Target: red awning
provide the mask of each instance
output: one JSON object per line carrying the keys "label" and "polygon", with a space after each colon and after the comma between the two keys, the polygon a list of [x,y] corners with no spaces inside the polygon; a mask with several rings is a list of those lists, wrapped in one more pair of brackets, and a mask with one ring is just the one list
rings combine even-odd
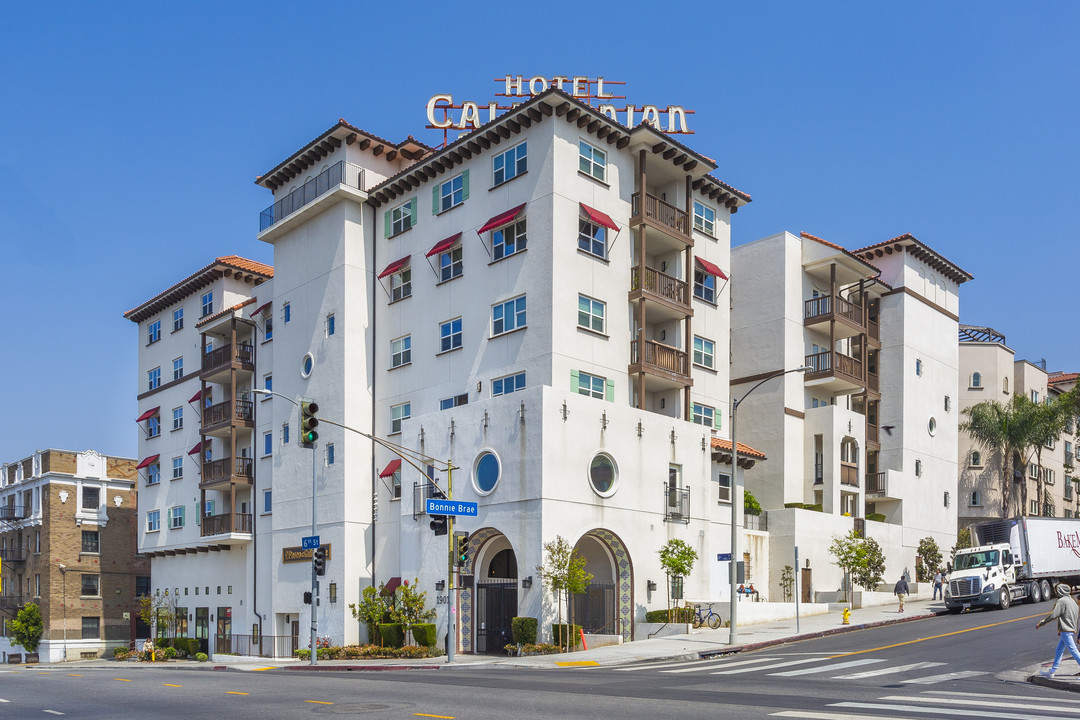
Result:
{"label": "red awning", "polygon": [[524,203],[516,207],[493,217],[486,222],[481,228],[477,230],[478,235],[487,231],[507,224],[515,219],[525,207]]}
{"label": "red awning", "polygon": [[[188,453],[188,455],[194,455],[200,453],[200,452],[204,446],[204,442],[198,442]],[[205,443],[209,444],[209,441],[205,441]]]}
{"label": "red awning", "polygon": [[268,301],[254,310],[250,313],[249,317],[253,317],[269,308],[273,301]]}
{"label": "red awning", "polygon": [[400,467],[402,462],[400,458],[398,458],[390,462],[379,475],[380,478],[384,478],[391,477]]}
{"label": "red awning", "polygon": [[393,577],[381,588],[381,595],[393,595],[397,588],[402,584],[401,577]]}
{"label": "red awning", "polygon": [[579,203],[582,209],[592,222],[619,233],[619,228],[608,215],[583,203]]}
{"label": "red awning", "polygon": [[444,252],[454,246],[460,239],[462,233],[459,232],[439,242],[426,253],[425,257],[430,257],[433,255]]}
{"label": "red awning", "polygon": [[137,469],[142,469],[157,461],[159,457],[159,454],[155,454],[144,459],[137,465]]}
{"label": "red awning", "polygon": [[705,272],[721,279],[727,280],[728,278],[719,267],[697,256],[696,260]]}
{"label": "red awning", "polygon": [[389,264],[377,277],[381,279],[401,269],[410,259],[412,255],[408,255]]}
{"label": "red awning", "polygon": [[189,399],[189,403],[193,403],[197,402],[200,398],[202,393],[202,389],[201,388]]}
{"label": "red awning", "polygon": [[160,406],[158,406],[146,411],[137,418],[136,422],[142,422],[154,416],[159,414]]}

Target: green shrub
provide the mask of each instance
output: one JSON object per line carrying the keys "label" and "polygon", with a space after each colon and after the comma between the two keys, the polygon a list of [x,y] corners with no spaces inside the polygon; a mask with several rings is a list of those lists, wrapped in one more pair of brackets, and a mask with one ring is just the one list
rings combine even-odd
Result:
{"label": "green shrub", "polygon": [[412,634],[414,642],[418,645],[431,647],[435,645],[437,641],[437,631],[435,623],[420,623],[412,626]]}
{"label": "green shrub", "polygon": [[298,649],[294,651],[294,656],[303,661],[310,660],[310,649]]}
{"label": "green shrub", "polygon": [[195,656],[196,661],[201,662],[206,662],[208,659],[208,655],[199,651]]}
{"label": "green shrub", "polygon": [[178,651],[173,647],[167,647],[162,650],[159,654],[165,657],[165,659],[170,660],[177,658]]}
{"label": "green shrub", "polygon": [[116,647],[113,651],[113,655],[115,660],[122,661],[126,660],[130,656],[130,652],[128,648],[124,647]]}
{"label": "green shrub", "polygon": [[689,623],[693,621],[694,611],[692,608],[672,608],[669,615],[669,610],[655,610],[646,612],[646,622],[659,623],[665,623],[669,622],[680,623]]}
{"label": "green shrub", "polygon": [[552,632],[554,640],[554,644],[561,647],[565,647],[567,643],[565,635],[569,626],[571,635],[571,647],[575,647],[581,644],[581,626],[577,625],[568,626],[566,623],[561,624],[552,624]]}
{"label": "green shrub", "polygon": [[790,509],[802,509],[805,507],[803,503],[797,502],[790,503],[785,503],[783,508]]}
{"label": "green shrub", "polygon": [[161,649],[166,648],[170,646],[170,640],[166,638],[155,638],[154,645],[156,649]]}
{"label": "green shrub", "polygon": [[808,505],[804,505],[805,509],[814,511],[819,512],[823,512],[823,503],[818,503],[816,504]]}
{"label": "green shrub", "polygon": [[520,644],[535,644],[537,639],[538,623],[537,618],[527,617],[513,617],[511,623],[512,636],[515,643]]}
{"label": "green shrub", "polygon": [[330,647],[322,647],[318,648],[318,659],[323,659],[328,660],[333,659],[337,659],[341,652],[341,648],[336,646]]}
{"label": "green shrub", "polygon": [[404,646],[404,635],[401,623],[387,623],[378,625],[380,637],[385,645],[394,648],[400,648]]}
{"label": "green shrub", "polygon": [[866,515],[866,519],[879,522],[885,522],[886,518],[885,514],[879,513],[870,513]]}

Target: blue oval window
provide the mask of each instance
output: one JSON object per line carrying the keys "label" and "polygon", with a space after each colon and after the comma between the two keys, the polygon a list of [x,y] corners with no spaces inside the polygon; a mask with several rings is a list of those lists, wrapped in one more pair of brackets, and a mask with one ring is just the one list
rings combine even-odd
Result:
{"label": "blue oval window", "polygon": [[479,457],[476,462],[474,476],[474,480],[477,490],[482,493],[490,493],[495,487],[499,479],[500,470],[498,458],[491,451],[485,451]]}
{"label": "blue oval window", "polygon": [[314,358],[310,353],[306,353],[302,361],[302,376],[305,378],[309,377],[313,369]]}

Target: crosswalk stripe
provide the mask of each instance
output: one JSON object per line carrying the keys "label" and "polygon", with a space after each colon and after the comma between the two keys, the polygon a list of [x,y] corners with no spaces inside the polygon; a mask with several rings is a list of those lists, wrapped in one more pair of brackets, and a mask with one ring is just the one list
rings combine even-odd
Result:
{"label": "crosswalk stripe", "polygon": [[944,665],[944,663],[936,662],[919,662],[905,665],[882,668],[847,675],[833,676],[832,679],[837,679],[852,680],[898,673],[921,669],[927,669]]}
{"label": "crosswalk stripe", "polygon": [[714,670],[718,668],[727,668],[755,664],[759,664],[763,662],[772,662],[778,659],[774,657],[765,657],[739,661],[723,663],[713,662],[708,665],[672,670],[662,670],[659,672],[668,673],[681,673]]}
{"label": "crosswalk stripe", "polygon": [[875,663],[884,662],[884,659],[864,659],[800,669],[775,673],[769,673],[769,676],[778,677],[792,677],[832,671],[855,666],[863,666]]}
{"label": "crosswalk stripe", "polygon": [[880,716],[859,715],[842,713],[793,710],[795,711],[783,711],[771,714],[770,717],[779,717],[802,718],[810,720],[862,720],[875,719],[880,720]]}
{"label": "crosswalk stripe", "polygon": [[[975,693],[958,691],[936,690],[928,690],[921,693],[927,695],[944,695],[964,697],[986,698],[986,693]],[[1045,702],[1046,698],[1028,695],[993,694],[994,698],[1024,700],[1030,702]],[[1080,700],[1070,700],[1054,698],[1053,702],[1080,705]]]}
{"label": "crosswalk stripe", "polygon": [[[881,700],[895,701],[904,700],[916,702],[957,705],[982,706],[1005,708],[1012,708],[1033,709],[1032,702],[1011,702],[1001,701],[1000,696],[990,695],[982,699],[968,698],[950,698],[919,696],[902,697],[898,696],[893,696],[877,698]],[[1040,704],[1034,707],[1040,711],[1076,712],[1076,707],[1067,705],[1052,705]],[[1046,699],[1052,703],[1055,699]]]}
{"label": "crosswalk stripe", "polygon": [[711,673],[716,675],[737,674],[762,670],[769,670],[784,667],[822,661],[828,659],[827,657],[812,657],[810,658],[776,663],[769,665],[744,668],[740,668],[732,670],[724,670]]}
{"label": "crosswalk stripe", "polygon": [[934,684],[951,680],[973,677],[987,674],[987,672],[979,671],[961,671],[900,681],[906,684]]}
{"label": "crosswalk stripe", "polygon": [[[1005,720],[1016,720],[1017,716],[1016,712],[1003,713],[977,708],[966,710],[951,708],[931,708],[920,706],[910,706],[894,704],[849,702],[843,702],[828,705],[834,707],[849,709],[895,711],[899,712],[967,717],[990,718],[1001,718]],[[1060,716],[1025,714],[1023,716],[1024,720],[1061,720]]]}

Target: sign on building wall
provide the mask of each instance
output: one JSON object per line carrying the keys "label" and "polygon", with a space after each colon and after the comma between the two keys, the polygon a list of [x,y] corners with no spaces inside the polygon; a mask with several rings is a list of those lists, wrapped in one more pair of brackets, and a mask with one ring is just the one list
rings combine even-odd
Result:
{"label": "sign on building wall", "polygon": [[[299,546],[293,547],[286,547],[282,549],[282,563],[312,562],[314,548],[310,548],[306,549]],[[322,545],[326,553],[326,560],[329,562],[331,558],[331,544]]]}

